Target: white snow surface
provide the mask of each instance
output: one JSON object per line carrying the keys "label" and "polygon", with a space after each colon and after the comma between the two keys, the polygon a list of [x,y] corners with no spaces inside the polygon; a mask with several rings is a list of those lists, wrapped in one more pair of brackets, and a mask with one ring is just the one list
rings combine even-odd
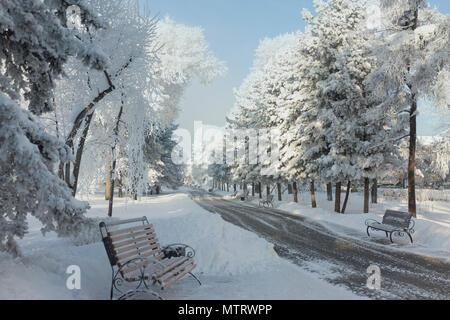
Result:
{"label": "white snow surface", "polygon": [[[200,287],[192,278],[186,277],[161,293],[167,299],[357,299],[362,298],[341,287],[334,286],[312,274],[278,257],[270,243],[254,234],[226,222],[218,215],[207,212],[194,203],[186,193],[173,193],[164,195],[148,197],[137,201],[126,199],[116,199],[113,217],[123,219],[146,216],[154,226],[162,245],[180,242],[191,245],[196,251],[195,260],[198,267],[193,271],[203,283]],[[109,299],[109,288],[111,280],[111,272],[108,260],[102,243],[98,241],[83,245],[74,245],[89,240],[91,235],[86,235],[86,239],[71,240],[59,238],[53,233],[42,236],[39,221],[29,218],[29,233],[19,242],[24,256],[14,259],[4,253],[0,253],[0,299]],[[78,265],[81,270],[81,290],[68,290],[65,282],[69,276],[65,271],[69,265]],[[108,203],[99,196],[86,199],[90,202],[91,208],[88,213],[89,217],[106,217]]]}

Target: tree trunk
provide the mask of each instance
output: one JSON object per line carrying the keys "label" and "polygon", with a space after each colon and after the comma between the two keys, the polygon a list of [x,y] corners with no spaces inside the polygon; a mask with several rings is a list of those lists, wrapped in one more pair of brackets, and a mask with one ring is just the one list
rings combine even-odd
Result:
{"label": "tree trunk", "polygon": [[345,199],[344,202],[341,213],[344,214],[345,212],[349,197],[351,186],[351,182],[352,181],[348,180],[346,191]]}
{"label": "tree trunk", "polygon": [[[416,205],[415,182],[415,168],[416,148],[417,130],[416,123],[417,101],[417,97],[413,90],[412,85],[408,83],[407,85],[412,93],[411,97],[412,103],[410,110],[410,125],[409,136],[410,140],[409,147],[408,172],[408,212],[416,219]],[[414,14],[414,20],[411,28],[414,32],[418,25],[419,4],[417,2]],[[408,71],[410,71],[410,67],[408,67]]]}
{"label": "tree trunk", "polygon": [[58,175],[61,180],[64,180],[64,162],[60,162],[59,165],[58,171]]}
{"label": "tree trunk", "polygon": [[115,154],[115,150],[112,150],[112,152],[113,158],[111,171],[110,176],[110,194],[109,201],[108,216],[111,217],[112,217],[113,202],[114,194],[115,175],[116,159]]}
{"label": "tree trunk", "polygon": [[281,184],[279,183],[277,183],[278,200],[278,201],[282,201],[281,186]]}
{"label": "tree trunk", "polygon": [[270,186],[271,185],[267,184],[266,189],[267,196],[270,195]]}
{"label": "tree trunk", "polygon": [[262,199],[262,186],[261,182],[258,182],[258,188],[259,198]]}
{"label": "tree trunk", "polygon": [[371,196],[372,203],[377,203],[377,190],[378,186],[377,183],[377,179],[374,179],[373,182]]}
{"label": "tree trunk", "polygon": [[332,195],[332,185],[331,183],[327,183],[326,188],[327,186],[327,199],[328,201],[332,201],[333,200]]}
{"label": "tree trunk", "polygon": [[74,180],[72,187],[72,193],[75,198],[75,196],[77,191],[77,187],[82,157],[84,149],[84,147],[88,134],[90,126],[91,123],[94,115],[94,112],[93,112],[87,116],[85,126],[82,133],[77,149],[74,166],[73,172],[73,176]]}
{"label": "tree trunk", "polygon": [[297,183],[295,180],[293,183],[293,198],[294,202],[298,203],[298,196]]}
{"label": "tree trunk", "polygon": [[[110,172],[109,176],[110,182],[109,202],[108,215],[110,217],[112,216],[113,204],[114,193],[115,175],[115,171],[117,159],[116,154],[116,148],[118,140],[119,130],[119,126],[121,119],[123,111],[124,102],[123,97],[123,91],[121,94],[121,105],[116,121],[114,128],[114,141],[113,145],[111,149],[112,164],[112,168],[110,168]],[[76,184],[75,186],[75,191],[76,189]]]}
{"label": "tree trunk", "polygon": [[235,183],[233,186],[234,190],[235,193],[237,191],[237,187]]}
{"label": "tree trunk", "polygon": [[159,195],[161,191],[161,189],[159,185],[157,186],[156,187],[156,194]]}
{"label": "tree trunk", "polygon": [[255,195],[255,184],[256,183],[252,182],[252,197],[256,196]]}
{"label": "tree trunk", "polygon": [[364,213],[368,213],[369,211],[369,186],[370,188],[369,178],[364,178]]}
{"label": "tree trunk", "polygon": [[408,174],[408,211],[412,216],[416,218],[416,206],[415,183],[415,164],[416,142],[416,119],[417,103],[415,95],[413,93],[413,101],[410,112],[411,112],[410,121],[410,138],[409,151]]}
{"label": "tree trunk", "polygon": [[119,188],[118,191],[118,196],[119,198],[123,198],[123,190],[121,182],[120,181],[118,188]]}
{"label": "tree trunk", "polygon": [[335,192],[335,212],[340,213],[340,208],[341,190],[341,182],[337,182],[339,183],[336,183]]}
{"label": "tree trunk", "polygon": [[288,194],[293,194],[292,187],[292,186],[289,182],[288,184]]}
{"label": "tree trunk", "polygon": [[65,165],[65,181],[67,185],[70,189],[72,189],[71,178],[71,163],[69,162],[68,161]]}
{"label": "tree trunk", "polygon": [[229,184],[227,181],[226,185],[226,189],[228,193],[229,191]]}
{"label": "tree trunk", "polygon": [[105,200],[109,200],[110,198],[110,194],[111,190],[110,185],[111,187],[111,162],[109,149],[106,154],[106,162],[107,170],[106,168],[107,174],[105,186]]}
{"label": "tree trunk", "polygon": [[[72,184],[70,180],[70,163],[68,168],[66,168],[66,182],[71,189],[74,197],[76,195],[79,171],[85,142],[89,131],[90,124],[94,114],[96,105],[106,96],[110,93],[115,90],[115,88],[107,71],[103,71],[104,74],[109,86],[108,88],[101,92],[77,115],[72,128],[66,140],[66,145],[70,147],[74,152],[74,140],[84,122],[84,128],[77,148],[73,173],[74,183]],[[132,59],[131,59],[116,73],[116,77],[126,68],[127,68]]]}
{"label": "tree trunk", "polygon": [[316,208],[317,207],[316,202],[315,195],[315,191],[314,180],[311,180],[310,185],[311,200],[311,204],[312,208]]}

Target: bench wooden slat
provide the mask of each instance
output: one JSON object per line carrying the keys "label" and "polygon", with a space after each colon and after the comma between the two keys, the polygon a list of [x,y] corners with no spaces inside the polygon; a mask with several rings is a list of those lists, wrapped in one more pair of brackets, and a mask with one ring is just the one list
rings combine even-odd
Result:
{"label": "bench wooden slat", "polygon": [[128,250],[122,250],[123,249],[127,249],[123,246],[128,246],[132,244],[137,244],[140,242],[149,241],[154,242],[158,242],[158,237],[157,239],[156,234],[153,234],[149,236],[145,236],[129,240],[117,243],[113,243],[112,246],[116,253],[120,253],[119,251],[120,249],[122,253],[123,252]]}
{"label": "bench wooden slat", "polygon": [[[145,260],[133,266],[122,270],[122,273],[125,274],[132,272],[140,268],[141,267],[146,266],[151,263],[154,263],[154,261],[150,260]],[[163,256],[159,250],[159,255],[157,254],[152,258],[155,258],[157,260],[161,261],[162,256]],[[151,256],[152,255],[147,255],[143,254],[145,255],[139,256],[143,258]]]}
{"label": "bench wooden slat", "polygon": [[[143,253],[132,258],[142,258],[144,259],[150,257],[157,259],[156,257],[161,253],[161,252],[158,245],[158,248],[155,248],[154,250]],[[122,270],[122,274],[124,274],[137,270],[141,267],[146,265],[152,262],[151,260],[145,260],[133,266],[126,269]],[[122,261],[118,261],[119,268],[121,264],[124,264],[129,261],[133,259],[129,258]]]}
{"label": "bench wooden slat", "polygon": [[175,282],[183,277],[194,269],[195,269],[196,265],[194,264],[189,268],[184,271],[175,277],[171,279],[168,283],[164,284],[161,289],[164,290],[165,290]]}
{"label": "bench wooden slat", "polygon": [[[120,260],[118,260],[118,265],[123,264],[133,259],[140,258],[144,259],[149,257],[153,257],[159,254],[160,253],[159,246],[158,247],[144,253],[134,255],[126,259]],[[138,268],[134,269],[137,270]],[[123,273],[125,274],[124,271]]]}
{"label": "bench wooden slat", "polygon": [[[163,263],[166,263],[166,265],[164,269],[158,276],[159,277],[171,271],[187,261],[191,260],[191,261],[193,260],[188,257],[178,257],[180,258],[170,259]],[[172,260],[174,261],[169,261]],[[168,263],[169,262],[171,263]]]}
{"label": "bench wooden slat", "polygon": [[[187,257],[179,257],[166,260],[162,260],[163,255],[161,253],[153,258],[159,260],[161,264],[156,264],[157,268],[162,268],[160,272],[161,273],[171,269],[175,267],[184,261],[191,258]],[[136,265],[131,267],[124,270],[123,271],[124,274],[134,271],[140,268],[141,267],[146,266],[154,261],[148,260],[145,261],[143,261]]]}
{"label": "bench wooden slat", "polygon": [[131,258],[129,259],[126,260],[131,260],[133,256],[140,254],[141,254],[150,250],[155,251],[155,249],[157,250],[161,249],[160,248],[158,243],[154,244],[152,244],[140,247],[136,247],[134,250],[121,255],[117,255],[116,257],[118,261],[123,261],[125,258]]}
{"label": "bench wooden slat", "polygon": [[181,271],[182,270],[183,270],[190,265],[194,263],[192,259],[188,260],[190,259],[186,260],[181,263],[175,265],[169,269],[164,270],[164,272],[155,278],[161,282],[163,282],[167,280],[169,278],[175,275]]}
{"label": "bench wooden slat", "polygon": [[144,246],[148,244],[158,243],[158,239],[154,233],[150,238],[146,236],[126,241],[127,242],[115,243],[113,246],[114,251],[116,255],[123,253],[127,251],[135,249],[137,247]]}
{"label": "bench wooden slat", "polygon": [[146,229],[152,228],[153,230],[153,225],[151,224],[146,224],[144,225],[143,225],[127,228],[117,230],[108,232],[107,235],[111,237],[111,236],[115,236],[129,232]]}
{"label": "bench wooden slat", "polygon": [[141,231],[132,233],[128,233],[123,235],[115,236],[111,236],[110,238],[113,243],[116,242],[127,239],[136,238],[136,236],[145,235],[149,235],[154,233],[154,229],[152,228],[149,229],[144,231]]}

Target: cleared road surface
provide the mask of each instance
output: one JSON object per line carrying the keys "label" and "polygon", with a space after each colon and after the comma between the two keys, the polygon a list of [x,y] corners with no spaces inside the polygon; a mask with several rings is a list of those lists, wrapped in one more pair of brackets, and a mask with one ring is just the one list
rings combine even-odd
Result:
{"label": "cleared road surface", "polygon": [[[380,242],[360,240],[335,234],[324,227],[305,218],[291,215],[283,211],[269,208],[260,208],[249,203],[227,200],[213,194],[201,191],[192,191],[191,196],[193,200],[206,210],[221,215],[224,220],[257,234],[273,244],[278,255],[289,260],[307,270],[316,273],[322,278],[334,284],[344,286],[359,295],[377,299],[450,299],[450,264],[440,260],[392,249]],[[367,284],[368,275],[367,268],[371,265],[379,266],[381,273],[381,289],[368,289]],[[352,230],[348,229],[350,235]]]}

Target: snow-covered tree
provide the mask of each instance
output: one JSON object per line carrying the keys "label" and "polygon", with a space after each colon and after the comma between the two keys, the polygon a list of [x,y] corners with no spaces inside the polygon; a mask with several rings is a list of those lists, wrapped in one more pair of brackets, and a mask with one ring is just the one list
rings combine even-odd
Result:
{"label": "snow-covered tree", "polygon": [[269,140],[264,142],[264,131],[279,127],[282,120],[279,116],[278,109],[279,95],[283,93],[283,83],[282,78],[286,70],[278,62],[281,55],[296,43],[297,37],[293,34],[285,34],[271,39],[267,38],[263,40],[255,51],[255,58],[251,72],[246,78],[239,89],[235,91],[236,102],[233,111],[228,120],[228,128],[238,130],[250,130],[248,138],[252,139],[246,142],[240,138],[238,149],[247,151],[240,154],[241,158],[232,165],[232,178],[239,183],[243,181],[268,185],[282,181],[283,177],[277,167],[277,163],[263,163],[262,154],[270,152]]}
{"label": "snow-covered tree", "polygon": [[[87,204],[74,200],[66,185],[54,174],[53,167],[54,162],[71,160],[71,152],[61,141],[45,132],[38,118],[34,117],[10,98],[20,102],[34,114],[40,115],[53,110],[53,93],[54,79],[62,74],[64,64],[73,56],[86,66],[100,70],[107,64],[107,58],[98,49],[87,42],[80,40],[78,31],[69,29],[66,23],[66,10],[69,5],[67,1],[25,1],[5,0],[0,3],[0,91],[0,135],[1,163],[0,226],[0,248],[16,255],[20,252],[14,237],[23,237],[27,230],[26,216],[31,213],[43,223],[42,232],[56,231],[61,235],[66,235],[80,230],[83,223],[82,214],[87,210]],[[80,9],[82,24],[87,27],[99,27],[100,23],[87,7],[84,1],[70,1]]]}
{"label": "snow-covered tree", "polygon": [[[70,77],[70,81],[58,81],[56,96],[57,109],[55,114],[57,129],[75,155],[75,162],[71,163],[61,163],[60,173],[76,195],[85,146],[91,128],[91,123],[96,121],[96,114],[103,118],[106,132],[105,136],[114,136],[114,131],[117,120],[119,113],[124,117],[134,117],[132,111],[145,113],[155,106],[149,102],[157,87],[152,80],[156,67],[155,21],[149,17],[141,17],[134,6],[132,1],[115,0],[106,2],[98,0],[89,0],[90,5],[98,11],[108,28],[98,29],[85,28],[81,37],[108,53],[109,63],[103,71],[87,70],[77,60],[72,59],[64,70]],[[127,107],[121,112],[123,96],[126,100]],[[110,144],[111,138],[103,143]]]}
{"label": "snow-covered tree", "polygon": [[14,237],[22,238],[27,231],[28,226],[26,221],[28,213],[34,216],[42,223],[42,232],[55,231],[60,235],[74,234],[79,231],[83,224],[83,215],[88,207],[87,203],[75,200],[64,182],[53,173],[53,165],[60,160],[68,160],[71,156],[71,152],[63,142],[46,133],[39,121],[34,119],[29,113],[2,93],[0,93],[0,230],[0,250],[9,252],[15,255],[21,254]]}
{"label": "snow-covered tree", "polygon": [[167,187],[173,189],[178,188],[183,182],[183,169],[182,165],[178,165],[173,162],[172,155],[177,143],[173,138],[173,133],[177,128],[177,126],[173,125],[168,128],[147,137],[144,150],[145,161],[148,167],[149,176],[148,177],[148,186],[152,189],[156,189],[158,194],[161,187]]}
{"label": "snow-covered tree", "polygon": [[450,34],[450,17],[427,7],[424,0],[381,0],[380,5],[384,14],[381,30],[380,44],[374,50],[377,57],[378,67],[371,75],[368,85],[371,91],[386,104],[390,103],[393,107],[397,107],[398,113],[406,113],[409,117],[409,149],[408,172],[408,210],[414,217],[416,214],[415,187],[416,133],[416,125],[417,107],[419,99],[424,98],[430,99],[434,105],[446,108],[450,105],[449,100],[448,80],[449,72],[448,66],[450,58],[449,48]]}
{"label": "snow-covered tree", "polygon": [[303,16],[307,23],[306,33],[299,35],[298,50],[287,57],[287,61],[291,61],[290,81],[284,81],[287,95],[279,105],[283,131],[282,158],[285,171],[296,175],[297,179],[311,179],[311,188],[312,203],[314,207],[314,189],[313,180],[336,183],[335,211],[340,212],[346,209],[340,207],[340,190],[342,182],[348,182],[348,192],[351,180],[374,178],[382,174],[382,168],[395,161],[395,144],[382,144],[395,130],[386,131],[382,128],[389,126],[394,127],[388,114],[389,109],[369,97],[364,82],[373,68],[373,60],[369,54],[370,43],[363,32],[366,15],[365,8],[360,1],[342,0],[331,0],[327,2],[315,2],[316,16],[305,10]]}
{"label": "snow-covered tree", "polygon": [[[123,189],[135,198],[147,190],[148,185],[155,186],[160,182],[166,185],[174,186],[179,177],[172,176],[167,170],[172,170],[168,151],[172,146],[170,141],[171,129],[178,114],[180,99],[184,91],[194,78],[198,78],[206,84],[225,72],[225,66],[213,56],[209,49],[201,28],[191,27],[176,23],[168,18],[156,22],[150,19],[137,16],[131,7],[123,5],[123,1],[113,1],[106,5],[99,2],[97,7],[110,25],[109,32],[93,34],[94,41],[106,51],[111,53],[109,69],[119,71],[115,73],[108,71],[114,88],[105,82],[106,74],[94,73],[86,74],[86,70],[80,70],[74,65],[72,69],[80,81],[76,86],[86,92],[81,103],[74,88],[66,95],[67,86],[61,82],[61,102],[69,100],[74,111],[66,112],[67,121],[60,119],[59,123],[69,123],[69,130],[64,133],[70,137],[72,125],[70,114],[84,114],[86,121],[80,125],[80,129],[89,128],[88,135],[82,129],[76,136],[79,142],[85,141],[85,155],[82,160],[80,182],[85,191],[103,182],[107,175],[107,182],[112,178],[109,188],[114,185],[114,173],[107,174],[106,169],[115,171]],[[98,97],[98,92],[107,92],[93,107],[94,113],[86,113],[83,106],[87,106]],[[147,146],[153,139],[158,147],[153,150]],[[112,49],[120,43],[120,50]],[[108,197],[114,196],[110,192]]]}

